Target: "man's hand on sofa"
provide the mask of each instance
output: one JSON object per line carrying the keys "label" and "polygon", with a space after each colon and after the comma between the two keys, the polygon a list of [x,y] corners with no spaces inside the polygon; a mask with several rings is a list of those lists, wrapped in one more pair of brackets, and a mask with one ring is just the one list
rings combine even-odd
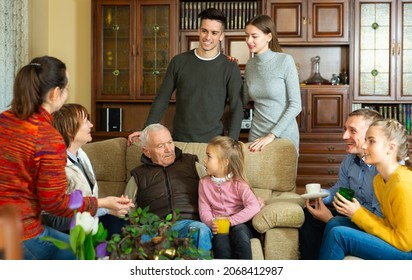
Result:
{"label": "man's hand on sofa", "polygon": [[126,215],[129,211],[130,208],[134,207],[134,204],[131,199],[130,199],[126,196],[122,195],[121,197],[110,196],[98,199],[98,207],[105,208],[109,209],[109,212],[113,213],[117,216],[122,216]]}
{"label": "man's hand on sofa", "polygon": [[135,142],[140,142],[140,139],[141,131],[137,131],[135,132],[134,132],[128,136],[128,146],[129,146]]}

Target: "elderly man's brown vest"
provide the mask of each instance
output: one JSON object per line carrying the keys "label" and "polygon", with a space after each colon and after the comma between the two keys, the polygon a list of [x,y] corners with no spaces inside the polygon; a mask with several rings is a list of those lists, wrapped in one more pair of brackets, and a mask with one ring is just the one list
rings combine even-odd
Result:
{"label": "elderly man's brown vest", "polygon": [[199,177],[196,170],[196,163],[198,159],[196,155],[187,154],[183,154],[181,150],[175,147],[176,157],[175,162],[166,167],[155,164],[147,157],[143,154],[141,160],[143,164],[132,170],[131,173],[135,180],[138,188],[136,202],[136,207],[144,208],[149,205],[149,212],[155,213],[162,218],[178,209],[180,210],[180,218],[187,219],[200,220],[198,210],[198,189]]}

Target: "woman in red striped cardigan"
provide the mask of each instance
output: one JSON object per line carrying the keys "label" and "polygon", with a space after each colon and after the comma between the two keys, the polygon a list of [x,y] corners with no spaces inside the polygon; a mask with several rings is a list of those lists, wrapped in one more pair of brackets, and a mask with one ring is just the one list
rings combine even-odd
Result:
{"label": "woman in red striped cardigan", "polygon": [[[68,242],[69,236],[41,224],[40,214],[42,210],[46,211],[55,215],[69,217],[73,215],[73,211],[68,208],[69,197],[66,193],[67,183],[65,169],[67,156],[65,143],[62,137],[52,124],[52,113],[60,109],[67,99],[69,82],[65,64],[56,58],[46,56],[33,59],[30,64],[21,68],[15,79],[11,108],[0,114],[0,205],[13,204],[19,209],[24,229],[22,245],[25,259],[75,259],[74,254],[68,250],[60,250],[50,242],[41,240],[42,237],[49,236]],[[127,212],[130,202],[128,198],[107,197],[99,199],[92,196],[83,198],[83,204],[80,211],[88,211],[94,216],[98,207],[115,208]]]}

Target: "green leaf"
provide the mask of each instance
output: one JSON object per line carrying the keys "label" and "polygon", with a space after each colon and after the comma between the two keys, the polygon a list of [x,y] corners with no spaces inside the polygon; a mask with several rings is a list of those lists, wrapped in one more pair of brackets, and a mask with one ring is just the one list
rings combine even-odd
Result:
{"label": "green leaf", "polygon": [[57,239],[47,236],[46,237],[42,237],[41,240],[48,241],[52,242],[56,247],[62,250],[67,249],[71,249],[70,244],[67,243],[61,240]]}
{"label": "green leaf", "polygon": [[98,245],[95,243],[100,243],[106,240],[107,238],[107,230],[105,229],[104,228],[103,224],[100,222],[98,226],[98,230],[96,234],[94,235],[93,236],[93,244]]}
{"label": "green leaf", "polygon": [[95,249],[93,243],[92,236],[88,235],[85,237],[84,248],[84,259],[89,260],[95,260]]}
{"label": "green leaf", "polygon": [[83,246],[85,239],[86,235],[84,230],[80,225],[76,225],[73,229],[70,230],[70,245],[72,249],[73,253],[74,252],[78,259],[84,259],[84,250]]}
{"label": "green leaf", "polygon": [[149,209],[149,206],[148,206],[143,209],[143,213],[148,213]]}
{"label": "green leaf", "polygon": [[173,217],[173,215],[172,214],[168,214],[166,217],[166,221],[171,221]]}

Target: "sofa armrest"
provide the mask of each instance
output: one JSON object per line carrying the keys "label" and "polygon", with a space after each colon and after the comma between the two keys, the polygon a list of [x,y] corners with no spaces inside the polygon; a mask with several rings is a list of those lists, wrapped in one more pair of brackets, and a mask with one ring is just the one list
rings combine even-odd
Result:
{"label": "sofa armrest", "polygon": [[291,202],[274,202],[267,205],[258,213],[253,217],[252,223],[255,229],[260,233],[264,233],[272,228],[279,227],[300,228],[304,221],[304,215],[302,207],[299,204]]}

